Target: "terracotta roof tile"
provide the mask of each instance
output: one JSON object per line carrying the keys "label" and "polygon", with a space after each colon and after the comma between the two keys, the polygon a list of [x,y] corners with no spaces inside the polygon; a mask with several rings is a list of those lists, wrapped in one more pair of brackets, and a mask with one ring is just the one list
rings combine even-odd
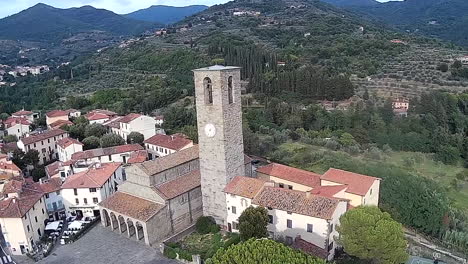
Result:
{"label": "terracotta roof tile", "polygon": [[266,182],[255,178],[246,177],[240,176],[236,176],[232,181],[227,184],[224,190],[224,192],[252,199],[256,196],[259,191],[264,187]]}
{"label": "terracotta roof tile", "polygon": [[23,116],[32,115],[33,113],[33,112],[25,110],[22,110],[18,111],[14,113],[12,113],[12,116]]}
{"label": "terracotta roof tile", "polygon": [[168,135],[158,134],[151,137],[144,141],[144,143],[158,146],[178,151],[185,147],[189,146],[189,145],[193,144],[193,141],[179,135]]}
{"label": "terracotta roof tile", "polygon": [[200,172],[199,170],[195,170],[190,172],[175,179],[159,185],[153,187],[158,193],[162,194],[165,199],[172,199],[195,188],[200,187],[201,183]]}
{"label": "terracotta roof tile", "polygon": [[18,197],[12,198],[8,198],[0,201],[0,218],[21,218],[25,213],[31,209],[33,205],[37,203],[43,196],[44,194],[38,183],[35,183],[29,180],[18,178],[10,181],[4,186],[3,194],[12,193],[18,193]]}
{"label": "terracotta roof tile", "polygon": [[121,163],[105,163],[101,164],[99,168],[94,167],[82,172],[74,174],[68,177],[62,185],[62,189],[87,188],[98,188],[102,187],[105,183],[114,173],[121,165]]}
{"label": "terracotta roof tile", "polygon": [[315,187],[320,186],[320,175],[312,172],[280,164],[275,163],[271,163],[271,164],[258,168],[257,171],[258,172],[265,174],[285,180],[300,184],[314,188]]}
{"label": "terracotta roof tile", "polygon": [[71,145],[74,144],[75,144],[83,146],[83,144],[77,140],[72,138],[66,137],[68,138],[64,138],[57,141],[57,145],[61,147],[62,148],[66,148]]}
{"label": "terracotta roof tile", "polygon": [[0,162],[0,171],[9,171],[16,172],[20,174],[22,172],[20,168],[18,166],[11,162]]}
{"label": "terracotta roof tile", "polygon": [[321,196],[330,197],[332,197],[333,199],[334,195],[335,195],[340,192],[347,189],[348,186],[346,185],[333,185],[331,186],[320,186],[315,188],[310,191],[310,193]]}
{"label": "terracotta roof tile", "polygon": [[318,257],[322,259],[326,259],[328,258],[328,254],[327,250],[326,250],[307,241],[298,237],[296,237],[292,246],[292,247],[300,250],[307,254]]}
{"label": "terracotta roof tile", "polygon": [[61,189],[62,181],[60,178],[52,178],[47,181],[47,182],[40,184],[40,186],[41,190],[45,193],[48,193],[55,192]]}
{"label": "terracotta roof tile", "polygon": [[49,117],[53,117],[68,116],[69,113],[67,111],[59,110],[53,110],[51,111],[46,113],[46,116]]}
{"label": "terracotta roof tile", "polygon": [[157,203],[144,199],[125,193],[118,191],[108,198],[99,204],[102,207],[121,214],[145,222],[152,218],[155,215],[162,209],[166,206],[165,205]]}
{"label": "terracotta roof tile", "polygon": [[7,128],[11,127],[17,124],[27,125],[31,125],[31,122],[28,120],[24,118],[20,117],[10,117],[4,121],[4,125],[5,124]]}
{"label": "terracotta roof tile", "polygon": [[116,117],[103,123],[104,126],[107,126],[113,128],[118,128],[116,129],[120,128],[120,122],[118,121],[124,117]]}
{"label": "terracotta roof tile", "polygon": [[331,219],[334,212],[340,200],[331,198],[318,196],[311,194],[305,192],[272,187],[264,187],[260,193],[253,199],[253,203],[262,206],[303,215],[325,219]]}
{"label": "terracotta roof tile", "polygon": [[119,122],[124,123],[128,123],[142,116],[143,115],[135,113],[131,113],[127,115],[123,117],[123,118],[119,120]]}
{"label": "terracotta roof tile", "polygon": [[68,120],[58,120],[54,122],[49,125],[50,127],[54,129],[61,128],[62,126],[69,125],[73,125],[73,122],[72,122]]}
{"label": "terracotta roof tile", "polygon": [[100,113],[92,113],[88,115],[86,115],[86,117],[89,121],[93,121],[105,119],[109,119],[110,117],[108,115]]}
{"label": "terracotta roof tile", "polygon": [[355,194],[363,196],[367,193],[373,184],[375,180],[381,180],[378,178],[369,176],[355,173],[337,169],[331,168],[321,176],[321,179],[324,180],[333,182],[341,184],[345,184],[349,186],[346,192]]}
{"label": "terracotta roof tile", "polygon": [[90,159],[96,157],[111,155],[128,152],[132,152],[141,150],[145,150],[144,149],[141,145],[137,144],[130,144],[128,145],[123,145],[105,148],[101,148],[88,150],[79,152],[72,154],[72,160],[79,160]]}
{"label": "terracotta roof tile", "polygon": [[57,136],[64,135],[62,134],[67,134],[67,132],[61,129],[52,129],[54,130],[49,130],[45,132],[39,134],[31,135],[27,137],[22,138],[20,141],[22,141],[24,145],[27,145],[42,141],[43,140]]}
{"label": "terracotta roof tile", "polygon": [[145,150],[139,150],[141,151],[136,151],[131,153],[130,157],[127,162],[128,164],[132,164],[141,163],[147,161],[148,157],[148,152]]}
{"label": "terracotta roof tile", "polygon": [[109,116],[115,116],[118,114],[112,111],[100,109],[96,109],[91,111],[85,116],[91,115],[97,113],[103,114]]}
{"label": "terracotta roof tile", "polygon": [[179,165],[199,158],[199,149],[197,144],[191,147],[157,159],[155,160],[149,161],[139,164],[134,164],[148,175],[154,175],[161,172]]}

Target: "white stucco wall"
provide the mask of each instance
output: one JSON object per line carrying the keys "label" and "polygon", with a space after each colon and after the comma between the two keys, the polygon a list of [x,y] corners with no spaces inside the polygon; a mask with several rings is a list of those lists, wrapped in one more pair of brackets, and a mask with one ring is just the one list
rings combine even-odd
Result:
{"label": "white stucco wall", "polygon": [[155,135],[156,133],[156,121],[154,118],[147,116],[143,115],[127,123],[120,123],[120,130],[116,133],[120,135],[126,140],[127,140],[127,136],[132,132],[138,132],[144,135],[145,140]]}
{"label": "white stucco wall", "polygon": [[[83,216],[93,216],[93,210],[99,210],[98,203],[105,199],[111,195],[116,191],[117,186],[123,183],[122,172],[122,167],[120,167],[116,170],[115,174],[110,177],[106,183],[99,188],[96,188],[96,192],[91,192],[89,188],[77,188],[77,194],[76,196],[73,189],[62,189],[62,195],[67,215],[69,217],[73,211],[80,210],[83,212]],[[93,202],[93,198],[97,198],[97,202]],[[76,199],[78,199],[78,204],[76,203]],[[85,205],[85,198],[87,202]]]}
{"label": "white stucco wall", "polygon": [[83,146],[79,144],[72,144],[65,148],[63,148],[59,146],[57,148],[59,159],[59,160],[63,162],[71,160],[71,157],[74,153],[83,151]]}
{"label": "white stucco wall", "polygon": [[45,205],[44,197],[42,197],[40,201],[36,202],[33,208],[30,209],[23,218],[0,218],[1,228],[7,243],[13,255],[21,255],[20,245],[24,245],[27,250],[32,250],[32,244],[31,239],[35,243],[40,240],[38,229],[43,236],[45,226],[44,222],[48,217]]}
{"label": "white stucco wall", "polygon": [[52,152],[53,156],[52,158],[58,158],[57,144],[56,144],[58,140],[68,137],[68,133],[66,133],[61,135],[49,138],[35,143],[29,144],[25,146],[21,140],[17,143],[18,148],[19,148],[25,152],[30,151],[28,150],[34,149],[38,151],[39,153],[39,165],[41,165],[50,160],[50,155]]}
{"label": "white stucco wall", "polygon": [[50,214],[54,213],[55,211],[59,211],[62,209],[64,209],[63,198],[61,194],[61,190],[57,190],[59,191],[48,193],[45,197],[47,210],[49,213]]}
{"label": "white stucco wall", "polygon": [[379,204],[379,200],[380,184],[380,180],[375,180],[373,184],[363,199],[363,205],[371,205],[378,206]]}
{"label": "white stucco wall", "polygon": [[30,132],[31,132],[30,125],[16,124],[14,126],[7,128],[7,134],[10,135],[14,135],[19,139]]}

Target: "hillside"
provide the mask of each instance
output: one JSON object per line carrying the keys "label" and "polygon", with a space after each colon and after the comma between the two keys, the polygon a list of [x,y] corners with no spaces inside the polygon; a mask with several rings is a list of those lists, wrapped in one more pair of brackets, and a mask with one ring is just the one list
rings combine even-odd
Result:
{"label": "hillside", "polygon": [[320,0],[322,1],[333,5],[342,7],[357,6],[364,6],[369,7],[367,6],[372,6],[380,4],[378,1],[374,0]]}
{"label": "hillside", "polygon": [[152,23],[145,22],[129,19],[116,14],[110,11],[94,8],[90,6],[86,6],[78,8],[62,9],[55,8],[44,4],[38,4],[19,13],[0,20],[0,39],[24,40],[29,41],[40,41],[55,42],[71,36],[77,33],[97,31],[102,31],[117,35],[132,35],[141,33],[153,27]]}
{"label": "hillside", "polygon": [[148,8],[135,11],[124,16],[126,17],[137,20],[152,22],[163,24],[172,24],[177,22],[187,17],[202,11],[208,8],[208,6],[200,5],[194,5],[182,7],[178,7],[159,5],[155,5]]}
{"label": "hillside", "polygon": [[462,0],[408,0],[400,2],[393,1],[372,6],[360,7],[353,6],[349,9],[373,18],[396,26],[402,30],[406,30],[440,38],[446,40],[462,45],[468,45],[468,27],[465,26],[468,24],[468,1]]}

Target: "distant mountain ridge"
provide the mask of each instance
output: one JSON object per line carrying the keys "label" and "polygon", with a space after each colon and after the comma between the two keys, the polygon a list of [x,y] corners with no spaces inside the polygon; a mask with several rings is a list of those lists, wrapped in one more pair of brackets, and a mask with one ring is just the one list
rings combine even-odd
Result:
{"label": "distant mountain ridge", "polygon": [[114,13],[104,9],[97,9],[91,6],[85,6],[77,8],[61,9],[43,4],[38,4],[15,15],[0,19],[0,39],[5,39],[35,41],[52,41],[56,42],[78,33],[96,31],[101,31],[117,35],[130,35],[139,34],[154,27],[155,23],[134,20]]}
{"label": "distant mountain ridge", "polygon": [[193,5],[182,7],[177,7],[161,5],[153,5],[153,6],[130,13],[124,16],[126,17],[138,20],[151,22],[155,22],[163,24],[170,24],[175,23],[187,17],[205,10],[209,7],[208,6],[202,5]]}
{"label": "distant mountain ridge", "polygon": [[[369,6],[358,5],[346,6],[347,9],[357,12],[361,14],[396,26],[403,30],[407,30],[411,32],[418,32],[427,35],[451,41],[457,44],[468,46],[468,0],[406,0],[404,1],[392,1]],[[339,2],[347,0],[322,0],[329,2]]]}
{"label": "distant mountain ridge", "polygon": [[379,4],[381,3],[375,0],[320,0],[322,1],[333,5],[342,7],[355,6],[374,6]]}

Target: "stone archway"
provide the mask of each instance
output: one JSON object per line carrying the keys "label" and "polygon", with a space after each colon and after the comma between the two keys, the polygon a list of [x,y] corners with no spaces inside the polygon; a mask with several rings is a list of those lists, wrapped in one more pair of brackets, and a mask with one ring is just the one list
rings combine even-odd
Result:
{"label": "stone archway", "polygon": [[145,240],[145,232],[143,227],[141,223],[140,222],[136,222],[135,224],[137,237],[137,240]]}
{"label": "stone archway", "polygon": [[102,222],[105,227],[107,227],[111,226],[111,223],[109,215],[107,211],[108,210],[103,209],[102,212],[102,217],[103,221]]}
{"label": "stone archway", "polygon": [[120,214],[117,219],[118,220],[120,233],[123,233],[127,231],[127,225],[125,220]]}
{"label": "stone archway", "polygon": [[116,230],[114,229],[118,228],[118,222],[116,217],[114,213],[112,212],[111,211],[110,216],[112,230]]}
{"label": "stone archway", "polygon": [[136,236],[136,230],[135,225],[134,225],[132,220],[131,219],[127,219],[127,225],[128,237],[131,238],[134,236]]}

